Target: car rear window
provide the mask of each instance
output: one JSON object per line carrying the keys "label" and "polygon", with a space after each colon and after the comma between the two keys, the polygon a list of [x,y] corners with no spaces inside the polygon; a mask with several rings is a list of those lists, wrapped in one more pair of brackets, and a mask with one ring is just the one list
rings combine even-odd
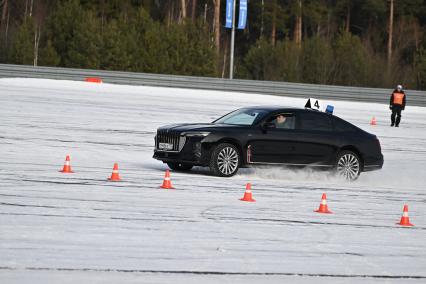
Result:
{"label": "car rear window", "polygon": [[332,126],[331,121],[329,115],[326,115],[321,113],[317,113],[306,111],[308,112],[304,112],[300,113],[299,125],[300,129],[307,130],[327,131],[331,131],[332,130]]}

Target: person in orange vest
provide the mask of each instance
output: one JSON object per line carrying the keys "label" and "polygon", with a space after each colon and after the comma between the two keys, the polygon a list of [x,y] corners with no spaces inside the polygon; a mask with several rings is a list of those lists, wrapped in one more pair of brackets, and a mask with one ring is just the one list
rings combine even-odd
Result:
{"label": "person in orange vest", "polygon": [[391,95],[390,100],[390,105],[389,107],[392,112],[391,117],[391,126],[399,127],[399,126],[401,119],[401,111],[405,109],[406,101],[406,96],[401,85],[398,85]]}

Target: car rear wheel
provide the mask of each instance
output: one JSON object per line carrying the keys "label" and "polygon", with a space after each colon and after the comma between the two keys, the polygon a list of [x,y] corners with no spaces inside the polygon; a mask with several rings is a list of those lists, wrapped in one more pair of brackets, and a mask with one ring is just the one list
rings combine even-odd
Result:
{"label": "car rear wheel", "polygon": [[236,174],[239,168],[240,164],[240,155],[238,149],[234,145],[227,143],[222,143],[217,146],[213,151],[210,163],[210,168],[213,173],[218,176],[227,177],[232,176]]}
{"label": "car rear wheel", "polygon": [[347,150],[346,150],[339,153],[336,164],[336,168],[337,174],[347,180],[351,181],[356,180],[359,176],[361,172],[361,161],[358,155],[354,152]]}
{"label": "car rear wheel", "polygon": [[181,163],[174,162],[170,162],[166,164],[168,165],[170,169],[177,171],[188,171],[192,169],[193,165]]}

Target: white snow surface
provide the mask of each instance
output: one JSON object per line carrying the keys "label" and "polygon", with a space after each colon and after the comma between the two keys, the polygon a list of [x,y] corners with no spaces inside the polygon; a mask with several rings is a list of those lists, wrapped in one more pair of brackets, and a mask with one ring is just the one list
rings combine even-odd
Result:
{"label": "white snow surface", "polygon": [[[243,169],[233,178],[213,177],[206,168],[195,168],[189,173],[170,172],[174,190],[159,189],[167,166],[152,158],[156,128],[164,124],[190,122],[208,122],[239,107],[258,105],[277,105],[303,107],[306,100],[277,96],[213,91],[105,84],[54,80],[12,78],[0,80],[0,283],[322,283],[349,283],[361,281],[384,283],[426,282],[426,108],[409,106],[409,100],[399,128],[390,127],[390,112],[387,105],[355,102],[322,101],[335,107],[334,114],[380,137],[385,162],[382,170],[363,173],[357,181],[349,183],[335,178],[326,172],[272,168]],[[410,221],[416,226],[409,228],[397,226],[404,204],[408,204]],[[319,206],[322,193],[326,193],[329,208],[334,214],[320,214],[313,212]],[[240,202],[247,182],[251,182],[255,203]],[[115,162],[119,163],[120,182],[107,182]],[[60,173],[67,153],[71,156],[72,175]],[[374,115],[377,120],[376,127],[368,124]]]}

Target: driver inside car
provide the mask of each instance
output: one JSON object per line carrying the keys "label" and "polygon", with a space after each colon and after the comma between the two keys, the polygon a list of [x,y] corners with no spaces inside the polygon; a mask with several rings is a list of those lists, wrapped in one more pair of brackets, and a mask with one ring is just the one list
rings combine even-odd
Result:
{"label": "driver inside car", "polygon": [[292,117],[288,117],[283,114],[278,114],[272,122],[275,124],[276,128],[287,129],[291,129],[293,128]]}

